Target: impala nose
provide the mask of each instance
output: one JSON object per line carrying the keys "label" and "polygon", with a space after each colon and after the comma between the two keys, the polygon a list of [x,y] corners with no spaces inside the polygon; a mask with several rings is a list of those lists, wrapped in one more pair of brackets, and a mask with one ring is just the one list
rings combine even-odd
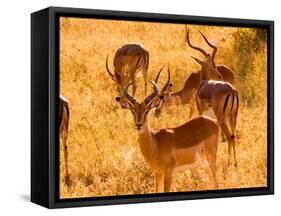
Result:
{"label": "impala nose", "polygon": [[137,123],[136,126],[138,130],[140,130],[142,126],[142,123]]}

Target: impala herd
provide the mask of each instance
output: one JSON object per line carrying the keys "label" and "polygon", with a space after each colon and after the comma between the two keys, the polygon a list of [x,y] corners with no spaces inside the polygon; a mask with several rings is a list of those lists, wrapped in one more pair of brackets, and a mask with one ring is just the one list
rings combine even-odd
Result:
{"label": "impala herd", "polygon": [[[215,63],[215,58],[217,51],[217,47],[210,43],[204,33],[200,33],[207,45],[211,47],[213,51],[211,55],[201,48],[192,44],[189,37],[189,31],[186,27],[186,41],[189,47],[197,51],[203,55],[203,60],[190,56],[199,64],[200,68],[197,72],[191,73],[187,78],[181,90],[174,92],[172,90],[172,84],[170,83],[171,73],[168,65],[168,77],[164,86],[160,90],[157,83],[164,66],[159,71],[154,81],[148,80],[149,52],[143,48],[140,44],[126,44],[117,50],[113,60],[114,72],[113,74],[108,65],[108,55],[106,59],[106,68],[107,72],[116,85],[118,94],[116,101],[120,104],[121,108],[130,110],[134,118],[135,128],[138,132],[139,143],[141,151],[145,160],[153,171],[156,178],[156,192],[169,192],[171,188],[173,172],[176,170],[194,166],[199,162],[206,165],[206,170],[213,180],[214,188],[218,187],[216,175],[216,166],[217,152],[220,134],[220,128],[228,143],[228,167],[232,164],[237,167],[236,150],[236,128],[237,116],[239,108],[239,95],[238,90],[234,87],[235,81],[234,72],[225,65]],[[183,124],[177,127],[157,129],[151,129],[149,123],[149,111],[154,110],[155,117],[160,117],[162,109],[167,106],[174,105],[186,104],[190,103],[190,118]],[[60,136],[64,147],[65,173],[65,183],[69,186],[70,180],[68,169],[68,162],[67,142],[69,123],[69,102],[61,96],[60,101]],[[138,102],[135,98],[137,86],[136,78],[141,72],[143,76],[145,85],[145,100]],[[212,109],[216,117],[216,119],[203,115],[203,112]],[[149,83],[153,88],[153,92],[147,96],[147,86]],[[194,116],[196,106],[200,116]],[[132,87],[132,94],[129,93],[129,87]]]}

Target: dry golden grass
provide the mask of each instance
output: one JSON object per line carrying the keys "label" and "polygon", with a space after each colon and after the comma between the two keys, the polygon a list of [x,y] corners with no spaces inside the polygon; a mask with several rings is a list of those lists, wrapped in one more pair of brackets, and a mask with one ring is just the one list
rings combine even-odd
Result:
{"label": "dry golden grass", "polygon": [[[133,123],[133,119],[130,112],[120,109],[115,101],[116,91],[115,85],[105,71],[105,60],[108,53],[112,70],[112,62],[116,49],[128,42],[135,42],[143,44],[150,54],[149,79],[153,79],[162,65],[170,65],[174,90],[180,89],[185,79],[190,73],[199,69],[198,65],[191,59],[190,54],[202,58],[185,44],[185,25],[167,24],[87,19],[69,18],[61,18],[60,79],[61,94],[65,96],[70,102],[71,117],[68,143],[69,147],[69,168],[72,184],[69,188],[64,184],[63,179],[65,173],[62,148],[61,143],[60,160],[60,198],[103,196],[154,193],[154,176],[141,154],[135,129]],[[267,185],[267,167],[266,80],[266,46],[259,52],[249,52],[248,58],[241,57],[234,46],[237,42],[234,36],[240,28],[198,26],[190,25],[191,38],[194,43],[209,49],[198,34],[198,30],[203,31],[213,43],[218,46],[217,63],[224,63],[239,73],[237,87],[240,91],[242,100],[237,123],[237,156],[239,164],[238,168],[225,169],[227,162],[227,143],[220,142],[217,159],[219,189],[234,188],[260,187]],[[183,172],[174,173],[172,191],[189,191],[213,189],[213,186],[204,171],[204,167],[199,166]],[[166,108],[159,119],[150,114],[150,123],[152,128],[171,127],[177,126],[187,121],[189,114],[189,105]],[[137,98],[142,101],[143,89],[142,77],[140,76],[137,93]],[[241,59],[250,60],[251,67],[244,67]],[[251,29],[242,29],[244,33],[251,36]],[[160,84],[164,83],[167,74],[163,73]]]}

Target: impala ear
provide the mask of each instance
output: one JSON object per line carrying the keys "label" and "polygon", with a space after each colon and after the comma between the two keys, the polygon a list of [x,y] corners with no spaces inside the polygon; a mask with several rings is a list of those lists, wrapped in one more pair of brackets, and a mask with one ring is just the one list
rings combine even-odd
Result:
{"label": "impala ear", "polygon": [[172,88],[173,86],[171,82],[168,87],[168,88],[167,92],[170,93],[172,92]]}
{"label": "impala ear", "polygon": [[191,58],[193,58],[196,62],[202,66],[204,62],[205,61],[202,61],[195,57],[191,56]]}
{"label": "impala ear", "polygon": [[131,105],[132,106],[126,99],[120,97],[116,97],[116,100],[120,105],[122,109],[131,109]]}
{"label": "impala ear", "polygon": [[158,96],[155,98],[153,100],[149,105],[149,109],[151,110],[152,109],[159,108],[161,105],[164,99],[164,97],[165,96],[161,95],[159,96]]}

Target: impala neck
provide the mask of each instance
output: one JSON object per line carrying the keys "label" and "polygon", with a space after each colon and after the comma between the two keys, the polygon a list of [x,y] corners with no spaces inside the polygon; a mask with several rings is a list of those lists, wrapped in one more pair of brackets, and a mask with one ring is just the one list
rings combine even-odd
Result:
{"label": "impala neck", "polygon": [[208,75],[204,72],[201,72],[200,77],[201,82],[202,81],[205,80],[209,80],[210,79]]}
{"label": "impala neck", "polygon": [[174,93],[173,91],[164,103],[168,105],[178,105],[182,103],[183,93],[183,91],[181,90],[175,92]]}
{"label": "impala neck", "polygon": [[192,89],[191,91],[191,89],[187,91],[186,92],[183,88],[178,94],[179,98],[180,98],[180,102],[181,104],[185,104],[189,103],[190,98],[191,94]]}
{"label": "impala neck", "polygon": [[204,67],[203,66],[200,72],[200,81],[207,80],[211,79],[210,78],[210,72]]}
{"label": "impala neck", "polygon": [[150,129],[149,124],[149,120],[148,115],[145,123],[143,131],[139,133],[139,140],[140,146],[142,153],[144,156],[146,160],[150,160],[153,158],[155,158],[155,154],[157,153],[157,145],[154,138],[152,131]]}

